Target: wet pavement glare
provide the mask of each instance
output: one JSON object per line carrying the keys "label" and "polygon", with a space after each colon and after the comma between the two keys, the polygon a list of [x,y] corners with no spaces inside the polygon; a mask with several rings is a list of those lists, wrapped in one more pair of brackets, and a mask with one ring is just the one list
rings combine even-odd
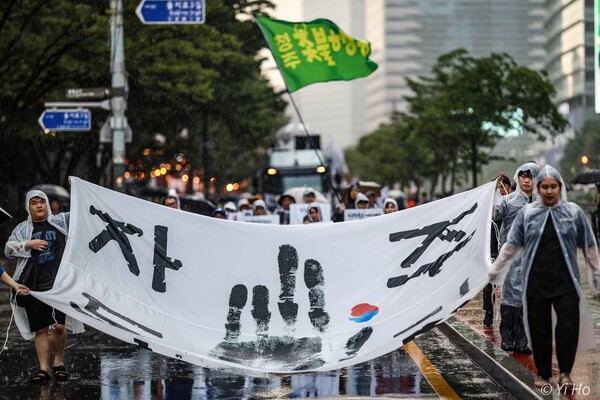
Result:
{"label": "wet pavement glare", "polygon": [[119,341],[92,329],[80,335],[73,335],[69,338],[65,364],[70,374],[69,381],[63,384],[55,382],[44,385],[31,385],[28,378],[36,371],[36,360],[32,342],[23,341],[13,327],[10,333],[8,348],[0,357],[0,399],[221,399],[337,397],[373,396],[408,397],[437,397],[417,367],[402,348],[370,362],[327,373],[262,378],[234,375],[197,366],[163,356]]}

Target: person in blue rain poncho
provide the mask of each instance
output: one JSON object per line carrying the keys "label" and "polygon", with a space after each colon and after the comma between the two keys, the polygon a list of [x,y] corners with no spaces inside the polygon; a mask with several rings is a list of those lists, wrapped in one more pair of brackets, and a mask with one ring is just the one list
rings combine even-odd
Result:
{"label": "person in blue rain poncho", "polygon": [[576,204],[567,202],[565,184],[559,172],[551,166],[545,166],[536,177],[540,199],[520,210],[513,223],[508,238],[488,276],[493,283],[500,283],[503,279],[503,274],[516,256],[522,254],[522,265],[523,293],[526,328],[533,350],[533,357],[539,374],[534,383],[538,388],[548,384],[552,375],[552,308],[555,312],[556,324],[554,333],[556,352],[560,373],[558,383],[567,387],[574,386],[570,376],[577,349],[587,349],[595,347],[594,327],[581,287],[577,258],[577,248],[582,249],[588,268],[588,278],[595,295],[600,294],[600,263],[597,246],[591,226],[583,210]]}
{"label": "person in blue rain poncho", "polygon": [[[500,313],[501,317],[500,330],[502,343],[501,348],[506,351],[515,351],[521,353],[531,353],[524,328],[523,313],[521,267],[521,258],[517,257],[512,263],[504,281],[499,283],[503,286]],[[501,198],[494,210],[493,220],[501,219],[502,223],[499,235],[499,243],[502,247],[507,241],[508,233],[517,214],[521,208],[537,199],[537,193],[535,185],[535,177],[539,171],[539,166],[535,163],[529,162],[520,166],[516,171],[513,178],[517,188],[510,194]],[[501,173],[497,180],[497,188],[502,187],[503,174]]]}
{"label": "person in blue rain poncho", "polygon": [[[31,291],[43,291],[51,289],[54,283],[66,241],[69,221],[69,213],[52,214],[46,194],[38,190],[31,190],[26,195],[25,207],[29,215],[28,219],[22,222],[14,228],[5,246],[5,254],[7,258],[17,258],[17,264],[14,279],[27,285]],[[38,357],[40,368],[31,379],[31,383],[44,383],[50,381],[50,359],[54,349],[53,369],[56,380],[63,381],[69,377],[64,365],[63,356],[67,338],[67,328],[76,333],[84,331],[82,323],[56,310],[35,298],[31,299],[21,307],[15,302],[11,302],[17,326],[24,339],[33,339]]]}

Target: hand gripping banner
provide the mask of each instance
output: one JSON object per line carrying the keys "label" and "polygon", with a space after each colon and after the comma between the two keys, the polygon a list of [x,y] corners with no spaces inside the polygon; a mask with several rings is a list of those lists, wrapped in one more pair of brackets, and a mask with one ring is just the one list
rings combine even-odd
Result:
{"label": "hand gripping banner", "polygon": [[494,183],[404,211],[353,222],[288,226],[258,224],[214,219],[158,205],[97,186],[72,177],[71,221],[66,250],[53,288],[46,292],[36,292],[35,297],[103,332],[158,353],[203,366],[256,375],[279,374],[337,369],[369,360],[390,352],[448,318],[456,309],[476,295],[488,281],[490,228]]}

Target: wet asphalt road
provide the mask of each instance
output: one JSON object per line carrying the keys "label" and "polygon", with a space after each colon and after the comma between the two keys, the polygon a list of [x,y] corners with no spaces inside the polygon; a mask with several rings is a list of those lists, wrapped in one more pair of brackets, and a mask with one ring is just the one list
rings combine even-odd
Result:
{"label": "wet asphalt road", "polygon": [[[402,348],[370,362],[324,374],[307,374],[283,377],[261,378],[246,377],[214,371],[162,356],[123,342],[91,329],[83,334],[70,336],[65,364],[71,376],[67,383],[53,383],[40,386],[29,384],[29,378],[36,370],[37,362],[32,342],[23,341],[14,326],[10,330],[8,348],[0,356],[0,399],[187,399],[281,399],[314,397],[327,398],[371,397],[408,398],[440,398],[415,363]],[[417,345],[442,373],[445,379],[461,398],[510,398],[508,394],[457,349],[435,328],[416,339]],[[8,320],[0,319],[0,328],[5,332]]]}

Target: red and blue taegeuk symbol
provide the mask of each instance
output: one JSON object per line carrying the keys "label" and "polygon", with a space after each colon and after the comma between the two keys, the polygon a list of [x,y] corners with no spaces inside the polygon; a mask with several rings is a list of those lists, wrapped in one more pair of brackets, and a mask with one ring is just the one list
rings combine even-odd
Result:
{"label": "red and blue taegeuk symbol", "polygon": [[361,303],[354,306],[351,311],[351,317],[348,318],[355,322],[364,322],[368,321],[378,314],[379,310],[377,306],[366,303]]}

